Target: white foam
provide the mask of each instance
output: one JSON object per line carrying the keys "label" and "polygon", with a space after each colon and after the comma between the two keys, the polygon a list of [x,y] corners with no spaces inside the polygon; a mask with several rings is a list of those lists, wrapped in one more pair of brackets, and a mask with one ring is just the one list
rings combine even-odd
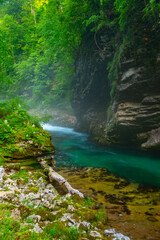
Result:
{"label": "white foam", "polygon": [[65,134],[70,134],[80,136],[86,136],[87,134],[80,133],[75,131],[74,130],[73,128],[63,127],[58,126],[54,126],[50,124],[46,123],[44,124],[43,122],[41,125],[45,131],[46,130],[52,132],[57,132]]}

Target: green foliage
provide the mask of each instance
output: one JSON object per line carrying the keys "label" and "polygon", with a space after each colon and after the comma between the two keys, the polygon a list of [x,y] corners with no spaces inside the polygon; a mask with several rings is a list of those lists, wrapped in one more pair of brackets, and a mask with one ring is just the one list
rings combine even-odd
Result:
{"label": "green foliage", "polygon": [[28,136],[33,135],[33,124],[34,124],[38,127],[40,126],[38,122],[38,119],[34,118],[33,118],[28,114],[26,110],[22,109],[21,105],[20,103],[22,102],[17,99],[13,99],[12,101],[1,102],[0,105],[0,145],[2,145],[10,142],[11,143],[15,142],[15,137],[19,137],[23,138],[27,136],[22,136],[20,131],[17,135],[17,131],[21,129],[22,127],[27,126],[28,126],[27,130],[26,135],[28,134]]}
{"label": "green foliage", "polygon": [[96,215],[95,213],[95,218],[97,222],[101,222],[101,223],[105,224],[107,220],[107,215],[105,210],[103,209],[99,209],[101,210],[97,211]]}
{"label": "green foliage", "polygon": [[109,78],[113,81],[112,85],[111,96],[113,96],[114,89],[118,71],[119,63],[125,49],[124,44],[128,44],[134,53],[134,57],[138,55],[135,49],[143,48],[143,54],[145,58],[148,53],[153,61],[157,52],[159,35],[160,12],[160,3],[155,0],[138,1],[132,0],[129,1],[125,0],[96,0],[92,1],[88,0],[63,0],[59,1],[55,0],[8,0],[0,1],[0,53],[1,57],[0,62],[0,92],[2,96],[10,96],[12,97],[16,94],[20,96],[27,101],[33,107],[40,105],[42,108],[53,107],[61,108],[67,104],[72,95],[72,80],[74,77],[74,65],[82,40],[88,36],[92,30],[96,42],[96,35],[101,31],[105,31],[108,36],[107,46],[113,54],[113,60],[108,64],[109,74]]}
{"label": "green foliage", "polygon": [[52,227],[51,224],[47,224],[49,225],[44,229],[45,233],[47,233],[50,237],[54,238],[53,237],[57,239],[61,238],[63,240],[77,240],[79,238],[80,234],[79,230],[74,226],[70,227],[66,227],[62,222],[57,222],[59,223],[55,223]]}
{"label": "green foliage", "polygon": [[115,30],[117,23],[117,15],[114,8],[114,2],[111,0],[103,0],[101,1],[100,2],[100,6],[99,11],[96,11],[96,15],[94,14],[93,14],[85,21],[87,28],[88,26],[93,29],[90,31],[97,32],[100,30],[102,30],[107,29],[108,33],[108,34],[112,35],[113,28]]}
{"label": "green foliage", "polygon": [[11,179],[15,180],[21,178],[22,178],[27,184],[29,180],[28,172],[25,170],[20,170],[20,171],[13,174],[12,173]]}
{"label": "green foliage", "polygon": [[[23,155],[25,156],[27,153],[25,148],[30,145],[30,146],[34,145],[41,147],[45,147],[46,151],[51,151],[50,144],[50,136],[47,132],[43,130],[39,123],[39,119],[36,117],[30,116],[27,111],[22,108],[23,104],[17,99],[12,99],[12,100],[0,103],[0,155],[2,159],[4,155],[5,156],[10,157],[12,153],[16,154],[16,156]],[[33,152],[32,148],[30,147],[32,149],[29,151]]]}
{"label": "green foliage", "polygon": [[5,211],[0,211],[0,219],[1,219],[0,223],[1,235],[1,239],[11,239],[13,235],[14,238],[14,236],[18,230],[19,230],[20,226],[19,222],[15,220],[11,217],[11,212],[8,210],[3,210]]}
{"label": "green foliage", "polygon": [[90,197],[86,197],[85,200],[84,204],[85,206],[89,206],[92,207],[94,203],[92,199]]}
{"label": "green foliage", "polygon": [[[7,84],[7,76],[12,80],[13,85],[10,87],[7,85],[1,91],[5,94],[9,95],[17,94],[29,99],[29,103],[33,106],[39,104],[44,108],[47,106],[63,104],[71,95],[71,89],[70,84],[73,76],[74,68],[74,62],[73,57],[80,43],[86,27],[83,23],[84,19],[85,19],[92,14],[92,5],[87,1],[68,1],[64,0],[60,2],[53,0],[49,0],[48,3],[44,0],[33,0],[32,3],[25,0],[12,1],[10,0],[3,4],[0,13],[0,24],[2,31],[1,33],[4,40],[2,47],[3,51],[2,54],[7,65],[0,64],[3,69],[1,79],[4,79]],[[32,7],[32,12],[30,12],[30,7]]]}

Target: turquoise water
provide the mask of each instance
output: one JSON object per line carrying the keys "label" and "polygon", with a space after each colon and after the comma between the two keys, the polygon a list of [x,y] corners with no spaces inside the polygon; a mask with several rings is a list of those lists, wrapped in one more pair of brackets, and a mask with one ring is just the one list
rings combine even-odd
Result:
{"label": "turquoise water", "polygon": [[106,168],[113,173],[114,173],[131,181],[149,184],[149,185],[160,186],[160,157],[156,156],[152,156],[142,153],[138,152],[128,151],[125,149],[120,149],[105,147],[100,146],[93,142],[89,141],[89,136],[86,134],[76,132],[71,128],[53,126],[49,124],[46,124],[42,127],[47,130],[51,133],[53,138],[53,142],[56,148],[55,158],[57,166],[69,166],[102,167]]}

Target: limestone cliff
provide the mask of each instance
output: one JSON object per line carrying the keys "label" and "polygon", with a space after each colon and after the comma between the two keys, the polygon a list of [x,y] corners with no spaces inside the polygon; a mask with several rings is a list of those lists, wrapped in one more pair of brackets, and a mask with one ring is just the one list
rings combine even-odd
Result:
{"label": "limestone cliff", "polygon": [[144,63],[138,64],[133,60],[129,60],[125,62],[121,63],[120,70],[119,79],[118,83],[110,110],[112,114],[107,123],[107,130],[106,134],[109,141],[113,142],[122,143],[134,143],[139,145],[143,148],[160,147],[160,135],[158,134],[160,125],[160,70],[160,58],[157,56],[157,61],[152,65],[149,63]]}
{"label": "limestone cliff", "polygon": [[76,75],[73,84],[74,93],[72,101],[72,105],[77,119],[77,128],[89,132],[98,138],[102,143],[102,141],[107,144],[133,144],[137,147],[145,149],[152,148],[160,149],[160,57],[157,52],[154,61],[150,61],[150,55],[146,58],[142,57],[137,60],[134,54],[124,56],[119,63],[115,89],[114,94],[110,98],[111,82],[108,77],[107,65],[115,53],[108,46],[108,40],[106,34],[102,34],[96,39],[91,35],[82,45],[75,64]]}

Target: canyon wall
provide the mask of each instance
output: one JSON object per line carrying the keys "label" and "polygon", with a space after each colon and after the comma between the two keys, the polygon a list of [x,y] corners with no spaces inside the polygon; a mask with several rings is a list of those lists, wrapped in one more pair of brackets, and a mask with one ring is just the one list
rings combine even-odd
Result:
{"label": "canyon wall", "polygon": [[[109,72],[107,67],[115,53],[108,44],[109,40],[107,34],[104,32],[97,36],[90,34],[83,42],[80,48],[75,64],[75,69],[76,75],[73,82],[73,93],[72,104],[77,120],[77,129],[91,133],[97,140],[106,144],[118,144],[134,146],[143,149],[160,149],[160,54],[156,53],[154,56],[154,60],[152,60],[150,55],[144,57],[142,54],[139,58],[137,58],[135,52],[128,55],[126,50],[122,59],[121,58],[118,64],[118,71],[117,76],[114,82],[109,79]],[[115,86],[113,90],[113,85]]]}

